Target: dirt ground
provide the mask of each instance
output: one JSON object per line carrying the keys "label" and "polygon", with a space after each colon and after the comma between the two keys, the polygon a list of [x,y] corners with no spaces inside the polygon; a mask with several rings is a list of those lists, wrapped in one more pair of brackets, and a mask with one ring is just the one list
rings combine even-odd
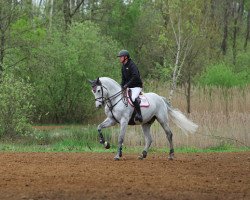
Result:
{"label": "dirt ground", "polygon": [[79,199],[129,199],[203,199],[227,199],[250,199],[250,152],[234,153],[208,153],[176,154],[176,160],[172,161],[167,160],[167,155],[163,154],[149,154],[147,159],[142,161],[137,159],[137,154],[131,154],[127,155],[126,151],[123,160],[119,161],[113,161],[114,154],[106,153],[0,153],[0,199],[58,199],[62,200]]}

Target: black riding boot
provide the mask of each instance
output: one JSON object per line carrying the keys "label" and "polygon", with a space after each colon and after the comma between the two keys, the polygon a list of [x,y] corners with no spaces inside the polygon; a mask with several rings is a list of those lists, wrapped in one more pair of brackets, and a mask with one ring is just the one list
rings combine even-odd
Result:
{"label": "black riding boot", "polygon": [[142,118],[140,106],[138,102],[137,97],[133,103],[137,113],[136,112],[135,119],[136,120],[137,120],[141,122],[143,121],[143,118]]}

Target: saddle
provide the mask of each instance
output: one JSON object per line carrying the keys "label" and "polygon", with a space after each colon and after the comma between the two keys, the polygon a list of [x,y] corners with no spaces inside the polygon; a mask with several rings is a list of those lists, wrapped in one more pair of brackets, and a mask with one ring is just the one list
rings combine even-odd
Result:
{"label": "saddle", "polygon": [[[141,92],[138,98],[139,101],[138,101],[140,105],[140,107],[149,107],[150,105],[149,101],[148,100],[144,95],[142,92]],[[132,99],[131,97],[132,93],[130,89],[128,89],[126,93],[127,99],[129,104],[133,107],[134,107],[133,102],[132,104]]]}

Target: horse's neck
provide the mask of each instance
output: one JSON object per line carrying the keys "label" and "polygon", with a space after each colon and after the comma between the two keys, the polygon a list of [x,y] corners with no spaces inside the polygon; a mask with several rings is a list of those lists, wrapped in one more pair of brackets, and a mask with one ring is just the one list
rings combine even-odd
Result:
{"label": "horse's neck", "polygon": [[106,78],[102,78],[101,81],[106,88],[107,88],[108,92],[108,98],[110,98],[110,102],[106,102],[110,105],[108,106],[116,105],[117,102],[118,104],[122,102],[123,101],[120,101],[122,97],[123,98],[121,91],[121,88],[119,84],[115,81],[112,79]]}
{"label": "horse's neck", "polygon": [[108,93],[109,93],[109,97],[114,96],[121,91],[121,88],[109,88]]}
{"label": "horse's neck", "polygon": [[121,89],[120,85],[116,82],[114,80],[110,79],[103,77],[105,78],[101,78],[101,80],[103,84],[107,89],[109,94],[109,97],[114,95],[121,91]]}

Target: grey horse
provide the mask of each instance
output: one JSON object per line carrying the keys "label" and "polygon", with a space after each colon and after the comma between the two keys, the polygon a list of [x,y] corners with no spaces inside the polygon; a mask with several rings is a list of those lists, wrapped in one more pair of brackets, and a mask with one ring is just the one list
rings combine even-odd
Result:
{"label": "grey horse", "polygon": [[193,133],[197,130],[198,126],[194,123],[188,119],[178,110],[171,107],[165,98],[154,93],[144,93],[145,97],[148,99],[150,106],[141,108],[143,119],[142,123],[133,120],[134,112],[134,107],[127,103],[127,99],[124,95],[124,91],[122,90],[120,85],[114,80],[110,78],[106,77],[101,77],[94,80],[89,80],[92,86],[92,93],[94,94],[96,107],[99,108],[105,105],[105,113],[107,117],[103,122],[98,125],[98,131],[101,145],[102,143],[106,149],[110,148],[109,142],[105,141],[101,129],[120,124],[120,132],[118,138],[118,149],[117,153],[114,158],[116,160],[120,160],[122,156],[122,147],[124,140],[125,133],[128,125],[141,125],[145,138],[145,145],[144,149],[141,155],[137,158],[142,159],[147,158],[147,153],[152,142],[152,138],[150,132],[150,128],[153,122],[156,120],[160,123],[165,132],[170,145],[170,150],[168,158],[172,160],[174,157],[174,150],[172,138],[172,133],[169,127],[169,121],[168,114],[170,114],[171,118],[177,126],[181,128],[185,133],[189,132]]}

